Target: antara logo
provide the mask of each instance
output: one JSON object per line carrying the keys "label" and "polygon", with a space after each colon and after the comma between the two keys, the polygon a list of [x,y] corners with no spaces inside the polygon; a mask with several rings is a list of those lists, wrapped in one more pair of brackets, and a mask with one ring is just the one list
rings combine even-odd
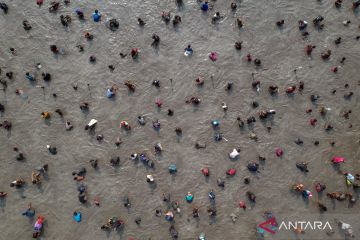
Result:
{"label": "antara logo", "polygon": [[328,221],[324,223],[320,221],[316,221],[312,222],[308,221],[298,221],[292,222],[290,221],[286,223],[287,222],[282,221],[278,229],[281,230],[281,229],[290,230],[297,229],[299,228],[305,230],[325,230],[327,229],[332,230],[332,228],[329,222]]}
{"label": "antara logo", "polygon": [[328,221],[324,223],[320,221],[293,221],[295,222],[289,221],[285,222],[283,220],[279,226],[275,218],[276,217],[271,216],[273,217],[268,218],[268,220],[258,225],[260,233],[264,233],[264,231],[268,232],[272,234],[276,234],[277,231],[284,230],[289,230],[291,231],[295,229],[310,230],[332,230],[332,227]]}
{"label": "antara logo", "polygon": [[275,234],[277,229],[277,227],[278,225],[276,220],[275,217],[272,217],[270,218],[266,221],[260,224],[259,223],[259,228],[260,228],[270,233]]}

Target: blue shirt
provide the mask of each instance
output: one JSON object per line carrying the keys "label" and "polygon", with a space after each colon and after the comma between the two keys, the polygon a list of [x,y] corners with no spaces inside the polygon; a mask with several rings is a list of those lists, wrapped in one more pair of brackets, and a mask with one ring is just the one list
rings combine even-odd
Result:
{"label": "blue shirt", "polygon": [[207,9],[209,8],[208,3],[203,3],[201,6],[201,10],[205,11],[209,10]]}
{"label": "blue shirt", "polygon": [[187,202],[191,203],[193,200],[193,196],[191,195],[187,195],[185,198]]}
{"label": "blue shirt", "polygon": [[93,13],[93,18],[94,22],[99,22],[101,18],[101,14],[99,13]]}
{"label": "blue shirt", "polygon": [[172,221],[173,219],[174,218],[168,215],[166,215],[165,218],[167,221]]}
{"label": "blue shirt", "polygon": [[31,81],[34,81],[36,79],[34,77],[30,75],[26,75],[26,78]]}
{"label": "blue shirt", "polygon": [[114,95],[113,91],[111,89],[107,89],[106,95],[108,98],[112,98]]}
{"label": "blue shirt", "polygon": [[27,209],[26,212],[22,213],[23,216],[26,216],[30,218],[34,217],[35,213],[35,210],[31,209]]}
{"label": "blue shirt", "polygon": [[81,213],[80,212],[76,212],[73,216],[73,218],[76,222],[80,222],[81,220]]}
{"label": "blue shirt", "polygon": [[175,164],[171,164],[168,168],[170,173],[174,173],[177,172],[177,169]]}
{"label": "blue shirt", "polygon": [[186,48],[185,51],[192,53],[193,51],[193,49],[191,48]]}

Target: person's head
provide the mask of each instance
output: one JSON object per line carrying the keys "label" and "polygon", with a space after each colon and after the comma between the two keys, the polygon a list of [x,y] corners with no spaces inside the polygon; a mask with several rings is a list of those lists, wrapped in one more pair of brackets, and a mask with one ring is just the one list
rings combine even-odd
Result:
{"label": "person's head", "polygon": [[26,76],[29,76],[31,74],[28,72],[26,72]]}
{"label": "person's head", "polygon": [[251,183],[250,182],[250,178],[249,177],[245,177],[244,179],[244,183],[247,184]]}
{"label": "person's head", "polygon": [[43,167],[43,168],[46,172],[48,169],[48,164],[45,164]]}
{"label": "person's head", "polygon": [[97,8],[94,12],[97,14],[98,12]]}

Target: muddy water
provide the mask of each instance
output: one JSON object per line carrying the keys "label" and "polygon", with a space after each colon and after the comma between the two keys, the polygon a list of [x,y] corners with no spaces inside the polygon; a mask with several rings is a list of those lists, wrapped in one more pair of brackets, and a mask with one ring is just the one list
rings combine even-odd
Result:
{"label": "muddy water", "polygon": [[[155,209],[167,210],[168,206],[162,200],[162,193],[170,193],[172,200],[180,202],[181,214],[175,215],[175,226],[181,239],[194,239],[203,231],[209,239],[256,239],[256,225],[263,221],[262,214],[269,209],[279,220],[289,218],[293,221],[312,219],[328,220],[333,225],[335,233],[329,236],[323,231],[307,231],[300,239],[344,239],[334,224],[335,216],[352,225],[356,236],[360,235],[358,220],[359,205],[349,206],[348,202],[332,202],[325,194],[318,196],[314,189],[315,182],[325,183],[329,191],[354,191],[345,185],[344,176],[331,166],[330,160],[333,155],[345,156],[347,163],[340,167],[344,172],[359,173],[359,75],[360,46],[355,37],[360,34],[358,14],[350,9],[351,1],[346,1],[341,9],[336,9],[331,1],[293,1],[277,0],[240,1],[236,11],[230,11],[230,0],[211,1],[215,9],[204,14],[195,0],[184,0],[184,5],[180,8],[172,1],[72,1],[69,6],[62,5],[57,13],[48,13],[48,1],[40,8],[32,1],[7,0],[10,9],[8,15],[0,14],[0,56],[1,78],[5,80],[5,72],[14,71],[14,80],[8,80],[8,90],[0,93],[0,101],[6,109],[0,120],[11,120],[13,127],[10,133],[1,128],[0,141],[0,191],[8,191],[8,197],[1,202],[1,239],[30,239],[34,222],[21,215],[29,201],[46,220],[42,239],[127,239],[131,236],[141,239],[170,239],[168,222],[154,215]],[[84,182],[88,188],[89,204],[81,205],[77,198],[77,184],[70,173],[84,166],[88,170]],[[265,122],[259,121],[240,130],[237,125],[236,116],[246,118],[266,109],[276,109],[276,114],[272,120]],[[99,228],[111,216],[121,216],[127,222],[123,231],[106,234]],[[33,169],[44,164],[49,164],[49,175],[40,186],[32,185],[30,176]],[[132,152],[146,152],[155,163],[155,169],[148,169],[141,163],[134,163],[128,158]],[[313,198],[308,202],[289,191],[290,185],[300,182],[313,192]],[[181,16],[182,20],[177,29],[161,20],[160,13],[165,10]],[[213,220],[207,216],[206,210],[210,203],[207,195],[210,189],[215,191],[217,215]],[[247,163],[257,161],[259,155],[267,157],[257,174],[251,174],[246,167]],[[286,95],[285,88],[298,84],[301,80],[306,84],[302,94]],[[309,38],[303,39],[297,27],[297,20],[308,20]],[[25,178],[28,184],[22,189],[11,189],[8,184],[18,176]],[[281,231],[281,235],[264,234],[267,239],[296,239],[294,233]],[[104,25],[109,18],[117,18],[121,22],[118,31],[112,32]],[[120,57],[119,52],[128,53],[134,47],[141,49],[138,60]],[[312,20],[319,15],[324,17],[325,28],[320,32],[313,27]],[[94,134],[84,131],[84,127],[92,117],[99,121]],[[106,89],[114,84],[120,87],[114,100],[106,99]],[[262,67],[256,67],[244,59],[248,53],[262,60]],[[67,29],[61,26],[60,14],[70,14],[73,21]],[[241,147],[241,157],[235,161],[228,159],[228,152],[237,147]],[[65,55],[54,56],[48,49],[52,43],[65,50]],[[12,149],[16,145],[26,155],[26,161],[18,162]],[[295,162],[309,162],[309,172],[305,175],[295,167]],[[95,8],[103,14],[102,23],[94,23],[90,17]],[[266,89],[272,84],[279,85],[280,92],[277,97],[271,97]],[[150,46],[152,33],[157,33],[162,41],[157,49]],[[193,96],[199,97],[202,101],[198,107],[185,104],[185,100]],[[123,82],[131,79],[136,85],[136,93],[129,93]],[[112,168],[109,164],[110,157],[120,156],[121,162],[119,168]],[[312,58],[304,55],[305,44],[316,45]],[[24,77],[26,71],[37,76],[37,84],[31,85]],[[211,18],[217,10],[225,17],[217,24],[211,24]],[[183,55],[183,50],[190,42],[194,50],[193,56],[188,58]],[[80,7],[85,13],[86,21],[79,21],[73,11]],[[245,192],[250,190],[256,194],[256,204],[249,204]],[[78,108],[81,101],[90,102],[90,111],[85,114]],[[136,116],[145,113],[148,123],[144,126],[137,125]],[[120,129],[119,124],[122,120],[128,121],[132,127],[131,133]],[[155,155],[153,145],[160,142],[165,148],[161,156]],[[333,50],[329,61],[321,60],[320,53],[326,49]],[[215,142],[212,137],[216,131],[221,132],[228,141]],[[52,73],[52,81],[47,84],[40,78],[43,71]],[[262,81],[259,93],[252,89],[252,72],[255,80]],[[200,75],[205,77],[205,85],[199,89],[193,80]],[[83,218],[81,223],[74,223],[72,213],[80,210]],[[200,220],[195,220],[191,215],[193,206],[200,207]],[[232,167],[238,170],[235,177],[227,178],[224,171]],[[184,196],[190,190],[195,196],[192,204],[185,203]],[[169,175],[167,167],[175,162],[179,171],[174,175]],[[125,195],[130,197],[132,204],[130,209],[124,208],[122,200]],[[58,155],[49,155],[46,144],[57,146]],[[53,117],[45,123],[39,114],[48,110]],[[217,177],[223,177],[227,183],[223,190],[216,185]],[[90,166],[89,159],[99,159],[99,169],[95,171]],[[151,122],[157,118],[161,123],[161,131],[154,131]],[[157,183],[152,186],[146,182],[146,174],[153,174]],[[317,200],[329,208],[323,215],[318,212]],[[218,52],[218,60],[212,63],[207,56],[210,51]],[[64,120],[72,121],[74,127],[73,131],[65,131]],[[25,18],[33,26],[28,33],[21,26]],[[210,177],[206,179],[199,171],[206,166],[210,169]],[[331,108],[323,118],[318,112],[319,106]],[[220,121],[219,129],[214,131],[210,123],[213,118]],[[207,143],[206,149],[194,149],[195,141]],[[243,41],[243,49],[237,52],[233,46],[235,41]],[[316,106],[309,99],[310,94],[321,95]],[[283,158],[276,157],[274,151],[278,147],[284,148]],[[240,200],[246,201],[248,206],[245,212],[237,207]],[[244,28],[239,30],[236,25],[237,16],[244,20]],[[87,41],[83,36],[87,30],[94,35],[93,41]],[[353,110],[348,121],[341,116],[342,111]],[[147,21],[144,28],[137,26],[137,16]],[[93,206],[92,201],[96,195],[100,197],[101,207]],[[157,89],[150,84],[155,79],[161,80],[161,88]],[[278,29],[274,23],[281,19],[285,20],[284,28]],[[183,129],[183,137],[177,137],[174,130],[177,126]],[[165,105],[159,110],[154,103],[156,99],[161,99]],[[225,92],[227,82],[234,82],[232,92]],[[326,123],[334,125],[334,131],[323,131]],[[124,141],[119,148],[113,145],[118,136]],[[311,117],[319,119],[315,127],[308,125]],[[234,224],[228,216],[234,212],[239,218]],[[299,137],[304,141],[303,146],[295,145],[294,140]],[[59,107],[64,114],[63,120],[54,112]],[[257,133],[258,141],[249,139],[250,132]],[[104,134],[104,139],[100,144],[96,139],[96,134]],[[133,220],[140,215],[143,220],[138,227]],[[342,36],[342,43],[336,47],[333,40]],[[355,93],[349,101],[343,95],[351,91]],[[340,66],[337,75],[330,71],[332,66]],[[77,44],[84,45],[85,52],[77,52]],[[252,100],[261,104],[256,110],[251,107]],[[23,96],[14,95],[15,89],[23,89]],[[250,176],[251,184],[244,185],[243,178]],[[88,63],[91,55],[96,56],[96,64]],[[174,109],[174,116],[167,116],[167,108]],[[17,48],[16,57],[9,52],[10,47]],[[221,102],[227,102],[228,111],[224,113]],[[352,23],[346,27],[341,23],[349,19]],[[115,65],[114,73],[107,69],[110,64]],[[346,57],[345,65],[338,62],[342,57]],[[42,63],[41,71],[36,69],[36,63]],[[314,109],[311,115],[304,113],[309,108]],[[72,88],[75,83],[79,86],[77,92]],[[267,131],[266,126],[272,126],[271,133]],[[315,139],[321,143],[314,147]],[[330,144],[331,140],[336,142],[333,148]],[[36,86],[45,86],[44,90]]]}

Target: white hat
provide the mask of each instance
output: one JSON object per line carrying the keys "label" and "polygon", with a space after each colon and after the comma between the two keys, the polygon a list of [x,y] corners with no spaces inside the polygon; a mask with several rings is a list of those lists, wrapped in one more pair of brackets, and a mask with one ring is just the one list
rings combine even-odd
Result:
{"label": "white hat", "polygon": [[240,155],[238,151],[236,150],[238,149],[233,149],[233,150],[229,155],[230,158],[233,159],[234,159]]}
{"label": "white hat", "polygon": [[152,175],[147,175],[147,179],[151,182],[154,182],[154,179]]}

